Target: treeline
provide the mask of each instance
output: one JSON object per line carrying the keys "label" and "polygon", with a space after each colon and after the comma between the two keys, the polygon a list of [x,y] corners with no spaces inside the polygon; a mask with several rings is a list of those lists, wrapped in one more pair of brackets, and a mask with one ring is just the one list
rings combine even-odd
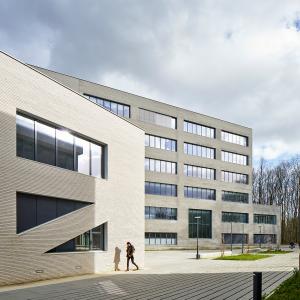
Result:
{"label": "treeline", "polygon": [[281,243],[287,244],[291,241],[299,241],[299,213],[300,191],[300,157],[296,157],[286,161],[284,161],[275,166],[269,164],[264,160],[262,159],[258,168],[253,170],[253,203],[266,204],[270,205],[275,204],[281,207],[282,224],[282,230]]}

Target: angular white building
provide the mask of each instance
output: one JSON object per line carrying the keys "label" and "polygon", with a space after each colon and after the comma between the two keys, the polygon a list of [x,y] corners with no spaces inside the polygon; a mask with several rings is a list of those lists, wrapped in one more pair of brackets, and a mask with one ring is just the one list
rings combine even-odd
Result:
{"label": "angular white building", "polygon": [[136,261],[143,267],[144,250],[144,131],[124,119],[89,101],[84,97],[4,53],[0,51],[0,285],[58,277],[112,270],[116,246],[121,250],[121,268],[125,267],[125,254],[126,241],[131,241],[136,247]]}

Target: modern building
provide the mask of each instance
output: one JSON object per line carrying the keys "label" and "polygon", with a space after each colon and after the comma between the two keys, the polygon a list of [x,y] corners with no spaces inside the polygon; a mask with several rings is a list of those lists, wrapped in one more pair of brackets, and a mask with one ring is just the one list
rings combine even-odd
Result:
{"label": "modern building", "polygon": [[[129,120],[145,131],[145,241],[146,249],[171,247],[184,248],[192,248],[196,246],[197,226],[197,220],[194,216],[201,216],[198,220],[200,243],[201,248],[218,248],[222,243],[229,244],[270,244],[280,243],[280,211],[278,207],[256,205],[252,205],[252,129],[149,99],[63,74],[37,67],[36,69],[82,95],[88,100],[98,105],[93,107],[95,110],[104,108],[125,119]],[[99,125],[103,124],[103,120],[97,120]],[[89,115],[84,110],[83,115]],[[137,142],[132,140],[133,145]]]}
{"label": "modern building", "polygon": [[143,267],[144,258],[144,131],[131,123],[129,119],[119,117],[43,74],[0,51],[0,285],[58,277],[112,270],[114,257],[121,249],[121,267],[125,268],[125,253],[126,241],[132,241],[136,249],[136,261]]}

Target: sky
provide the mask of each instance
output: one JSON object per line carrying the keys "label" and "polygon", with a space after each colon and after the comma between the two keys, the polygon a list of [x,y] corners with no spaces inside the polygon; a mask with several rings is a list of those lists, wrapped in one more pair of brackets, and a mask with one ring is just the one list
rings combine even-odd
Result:
{"label": "sky", "polygon": [[185,1],[169,0],[81,0],[0,0],[0,49],[25,62],[109,86],[253,128],[253,145],[254,163],[258,162],[261,157],[275,163],[300,153],[300,1],[260,0],[245,1],[227,0],[220,1],[210,0]]}

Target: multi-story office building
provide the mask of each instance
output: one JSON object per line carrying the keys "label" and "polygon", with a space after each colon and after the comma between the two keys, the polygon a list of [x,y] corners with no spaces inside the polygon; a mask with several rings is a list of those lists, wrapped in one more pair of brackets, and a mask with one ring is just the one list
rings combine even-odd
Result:
{"label": "multi-story office building", "polygon": [[[252,244],[274,244],[280,242],[280,210],[274,206],[252,205],[252,129],[173,106],[63,74],[40,68],[34,67],[43,73],[84,96],[90,101],[128,120],[145,130],[145,241],[146,249],[165,247],[191,248],[196,246],[197,226],[196,216],[201,216],[198,220],[200,243],[201,248],[219,247],[222,242],[238,244],[242,242]],[[104,122],[99,118],[99,127]],[[131,217],[136,217],[132,212]],[[81,112],[86,116],[87,112]],[[133,145],[137,142],[132,140]]]}
{"label": "multi-story office building", "polygon": [[125,268],[125,253],[126,241],[132,241],[136,249],[136,261],[143,267],[144,246],[144,131],[124,119],[119,117],[89,101],[85,98],[24,64],[0,52],[0,249],[0,285],[58,277],[112,270],[114,254],[121,250],[121,269]]}

